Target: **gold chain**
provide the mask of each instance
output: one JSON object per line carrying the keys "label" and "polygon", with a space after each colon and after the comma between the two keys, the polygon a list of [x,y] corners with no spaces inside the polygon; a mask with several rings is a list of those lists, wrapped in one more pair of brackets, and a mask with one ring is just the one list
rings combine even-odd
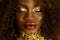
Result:
{"label": "gold chain", "polygon": [[19,40],[44,40],[44,37],[39,34],[41,33],[37,32],[33,34],[29,34],[29,35],[23,32],[21,36],[20,34],[20,37],[16,39]]}

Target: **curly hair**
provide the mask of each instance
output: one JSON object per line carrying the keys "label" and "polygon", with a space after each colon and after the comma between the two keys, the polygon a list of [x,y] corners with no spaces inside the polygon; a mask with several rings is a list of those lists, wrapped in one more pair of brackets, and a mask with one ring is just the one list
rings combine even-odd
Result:
{"label": "curly hair", "polygon": [[[16,23],[16,21],[15,21],[15,12],[16,10],[15,9],[16,9],[16,5],[17,5],[17,0],[2,0],[0,1],[0,40],[15,40],[15,39],[17,36],[16,35],[19,35],[19,31],[18,30],[19,29]],[[60,12],[59,12],[60,8],[59,8],[59,1],[56,1],[56,0],[39,0],[38,1],[36,0],[37,3],[39,1],[40,2],[40,1],[43,2],[43,5],[44,5],[44,12],[45,12],[45,15],[44,15],[44,21],[41,28],[41,35],[42,35],[47,38],[47,40],[50,38],[52,38],[53,40],[58,40],[58,38],[55,37],[59,33],[59,30],[56,29],[60,28],[59,26],[60,26],[59,24],[60,24],[60,20],[59,17],[60,17]],[[17,34],[15,35],[15,34]],[[57,33],[56,33],[57,32]]]}

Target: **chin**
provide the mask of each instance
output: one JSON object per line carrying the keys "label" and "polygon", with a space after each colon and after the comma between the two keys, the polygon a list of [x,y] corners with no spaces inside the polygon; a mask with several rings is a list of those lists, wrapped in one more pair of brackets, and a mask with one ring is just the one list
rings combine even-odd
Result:
{"label": "chin", "polygon": [[32,33],[36,33],[38,31],[36,30],[29,30],[25,32],[29,34]]}

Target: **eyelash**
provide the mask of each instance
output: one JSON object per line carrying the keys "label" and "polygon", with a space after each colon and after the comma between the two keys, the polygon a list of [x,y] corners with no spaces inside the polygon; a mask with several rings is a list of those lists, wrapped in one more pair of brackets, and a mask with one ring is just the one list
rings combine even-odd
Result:
{"label": "eyelash", "polygon": [[26,11],[21,11],[21,9],[17,9],[16,11],[19,12],[24,12]]}
{"label": "eyelash", "polygon": [[40,12],[40,9],[39,11],[35,10],[35,12]]}
{"label": "eyelash", "polygon": [[[16,12],[25,12],[27,11],[23,11],[19,10]],[[36,12],[41,12],[41,10],[39,11],[33,11]]]}
{"label": "eyelash", "polygon": [[38,12],[42,12],[44,10],[39,10],[41,11],[35,11]]}

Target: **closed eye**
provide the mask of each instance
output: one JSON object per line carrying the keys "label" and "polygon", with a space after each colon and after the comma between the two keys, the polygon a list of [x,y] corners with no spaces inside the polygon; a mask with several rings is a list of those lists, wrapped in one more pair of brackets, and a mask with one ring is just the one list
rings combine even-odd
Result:
{"label": "closed eye", "polygon": [[28,10],[24,8],[20,8],[21,13],[22,12],[26,12]]}
{"label": "closed eye", "polygon": [[18,7],[16,11],[19,12],[27,12],[27,9],[23,7],[19,7],[19,9]]}
{"label": "closed eye", "polygon": [[33,12],[40,12],[40,10],[41,12],[40,7],[37,7],[33,9]]}

